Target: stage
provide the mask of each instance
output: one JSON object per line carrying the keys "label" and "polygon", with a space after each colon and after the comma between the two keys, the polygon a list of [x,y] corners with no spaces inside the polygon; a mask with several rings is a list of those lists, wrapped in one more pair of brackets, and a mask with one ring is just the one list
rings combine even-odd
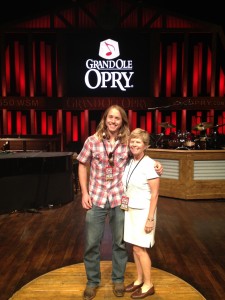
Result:
{"label": "stage", "polygon": [[17,211],[32,210],[37,210],[44,207],[50,207],[63,204],[72,201],[74,196],[73,181],[73,175],[72,152],[0,152],[0,213]]}

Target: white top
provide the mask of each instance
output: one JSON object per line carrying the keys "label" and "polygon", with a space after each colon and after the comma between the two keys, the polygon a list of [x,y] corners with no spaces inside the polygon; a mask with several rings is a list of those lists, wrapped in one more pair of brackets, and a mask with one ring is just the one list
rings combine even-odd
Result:
{"label": "white top", "polygon": [[125,194],[129,197],[129,207],[134,208],[142,209],[146,208],[146,201],[150,201],[151,194],[150,189],[148,183],[148,179],[158,178],[159,176],[154,168],[155,161],[148,156],[144,156],[141,161],[136,161],[132,159],[130,161],[125,168],[122,180]]}

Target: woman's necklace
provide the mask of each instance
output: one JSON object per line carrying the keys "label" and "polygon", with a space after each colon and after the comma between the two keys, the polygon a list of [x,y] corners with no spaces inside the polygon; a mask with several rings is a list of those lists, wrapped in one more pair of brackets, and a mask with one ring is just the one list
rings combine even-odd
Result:
{"label": "woman's necklace", "polygon": [[132,175],[134,171],[137,167],[141,161],[144,157],[146,155],[143,155],[141,159],[137,162],[133,169],[131,169],[131,167],[134,161],[134,159],[132,159],[132,160],[129,167],[128,173],[126,179],[126,191],[128,187],[128,186],[131,176]]}

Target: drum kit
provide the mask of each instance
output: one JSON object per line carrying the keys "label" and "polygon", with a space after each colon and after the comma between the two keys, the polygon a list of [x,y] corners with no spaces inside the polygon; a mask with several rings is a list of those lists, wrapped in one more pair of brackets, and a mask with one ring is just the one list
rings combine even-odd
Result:
{"label": "drum kit", "polygon": [[209,128],[213,128],[213,124],[209,122],[203,122],[193,127],[192,130],[200,131],[199,139],[198,137],[195,141],[196,145],[195,149],[206,150],[207,148],[207,143],[209,139],[206,134],[206,130]]}
{"label": "drum kit", "polygon": [[[192,133],[187,131],[183,132],[180,131],[176,132],[171,132],[167,140],[165,134],[161,133],[158,141],[157,146],[161,148],[183,150],[191,150],[195,149],[195,150],[218,149],[217,140],[217,128],[225,125],[224,124],[213,126],[213,124],[209,122],[202,122],[191,128],[196,131],[196,136]],[[163,122],[158,124],[163,127],[164,131],[169,128],[170,129],[176,128],[176,126],[167,122]],[[206,129],[215,129],[212,135],[208,137],[206,133]],[[199,130],[200,134],[198,136],[197,133]]]}

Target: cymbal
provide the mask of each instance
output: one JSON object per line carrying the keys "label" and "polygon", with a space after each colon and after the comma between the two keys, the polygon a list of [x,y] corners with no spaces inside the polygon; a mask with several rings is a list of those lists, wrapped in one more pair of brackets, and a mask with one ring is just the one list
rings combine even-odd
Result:
{"label": "cymbal", "polygon": [[224,124],[219,124],[221,125],[217,124],[218,125],[213,126],[213,128],[217,128],[223,126],[225,126],[225,122]]}
{"label": "cymbal", "polygon": [[164,123],[159,123],[160,126],[166,128],[175,128],[176,126],[172,124],[170,124],[167,122],[162,122]]}
{"label": "cymbal", "polygon": [[193,127],[192,130],[196,130],[201,131],[206,130],[208,128],[212,128],[213,126],[213,124],[208,122],[203,122]]}

